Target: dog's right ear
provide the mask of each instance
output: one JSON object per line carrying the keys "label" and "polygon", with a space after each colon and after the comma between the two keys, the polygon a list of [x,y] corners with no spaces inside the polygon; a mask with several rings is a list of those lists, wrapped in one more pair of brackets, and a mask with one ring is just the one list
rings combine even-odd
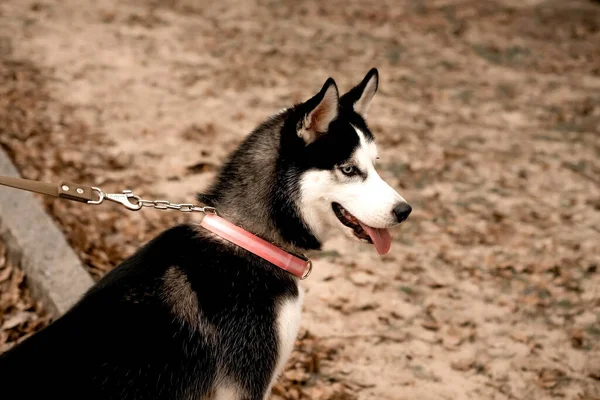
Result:
{"label": "dog's right ear", "polygon": [[339,111],[339,94],[337,86],[333,79],[329,78],[325,83],[319,93],[304,103],[307,109],[305,116],[300,122],[297,131],[299,137],[303,139],[306,144],[310,144],[320,136],[327,132],[331,122],[337,118]]}

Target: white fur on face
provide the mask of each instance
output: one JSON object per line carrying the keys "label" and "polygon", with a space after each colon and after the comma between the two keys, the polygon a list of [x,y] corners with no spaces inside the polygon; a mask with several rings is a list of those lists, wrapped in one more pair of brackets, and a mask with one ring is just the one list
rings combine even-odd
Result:
{"label": "white fur on face", "polygon": [[377,157],[377,150],[375,142],[366,139],[364,134],[360,130],[355,128],[361,142],[348,162],[367,175],[365,181],[360,177],[346,177],[338,170],[316,170],[306,172],[300,180],[300,210],[306,223],[316,237],[321,241],[325,241],[329,235],[329,231],[333,228],[341,228],[348,236],[353,236],[351,229],[342,225],[335,215],[331,207],[332,202],[338,203],[357,218],[364,224],[376,228],[388,228],[398,223],[393,213],[394,206],[406,201],[390,186],[380,177],[375,168],[374,163]]}

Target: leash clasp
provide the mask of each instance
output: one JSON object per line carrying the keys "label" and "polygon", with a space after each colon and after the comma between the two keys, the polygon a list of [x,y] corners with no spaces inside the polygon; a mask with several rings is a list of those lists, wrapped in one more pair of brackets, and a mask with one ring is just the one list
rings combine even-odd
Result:
{"label": "leash clasp", "polygon": [[217,215],[217,211],[216,208],[207,206],[202,207],[196,206],[192,207],[191,207],[189,211],[196,211],[201,212],[206,214],[210,214]]}
{"label": "leash clasp", "polygon": [[130,210],[135,211],[142,209],[144,207],[152,207],[159,210],[166,210],[170,209],[177,210],[181,212],[201,212],[207,214],[217,214],[217,209],[208,206],[202,207],[191,204],[177,204],[164,200],[145,200],[135,194],[130,190],[125,190],[121,193],[112,194],[103,192],[100,188],[92,187],[92,191],[96,193],[99,199],[95,200],[88,200],[87,204],[97,205],[102,203],[105,200],[109,200],[120,204]]}
{"label": "leash clasp", "polygon": [[[110,193],[105,193],[100,189],[96,187],[91,188],[97,193],[99,197],[98,200],[92,201],[88,201],[88,205],[89,204],[97,205],[102,203],[105,199],[114,202],[118,203],[124,206],[128,209],[134,211],[140,210],[143,205],[140,197],[136,195],[135,196],[131,190],[124,190],[123,193],[112,194]],[[131,199],[135,199],[135,203],[130,201]]]}

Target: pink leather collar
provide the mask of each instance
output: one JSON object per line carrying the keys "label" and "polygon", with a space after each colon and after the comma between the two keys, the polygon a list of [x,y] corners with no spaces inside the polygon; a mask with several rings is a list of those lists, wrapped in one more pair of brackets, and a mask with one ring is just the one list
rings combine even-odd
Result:
{"label": "pink leather collar", "polygon": [[238,226],[231,223],[215,214],[206,214],[200,224],[206,229],[239,246],[253,253],[301,279],[305,279],[309,276],[312,269],[312,264],[310,260],[301,258],[291,254],[245,230]]}

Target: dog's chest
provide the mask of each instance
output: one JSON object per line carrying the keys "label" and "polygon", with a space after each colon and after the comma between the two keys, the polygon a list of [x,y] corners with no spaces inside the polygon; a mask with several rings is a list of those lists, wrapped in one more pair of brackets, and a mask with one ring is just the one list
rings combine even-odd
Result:
{"label": "dog's chest", "polygon": [[304,292],[302,288],[298,286],[298,296],[284,300],[280,305],[278,309],[277,322],[277,329],[279,344],[278,359],[276,369],[276,375],[281,373],[293,349],[296,340],[301,319],[302,305],[303,304]]}

